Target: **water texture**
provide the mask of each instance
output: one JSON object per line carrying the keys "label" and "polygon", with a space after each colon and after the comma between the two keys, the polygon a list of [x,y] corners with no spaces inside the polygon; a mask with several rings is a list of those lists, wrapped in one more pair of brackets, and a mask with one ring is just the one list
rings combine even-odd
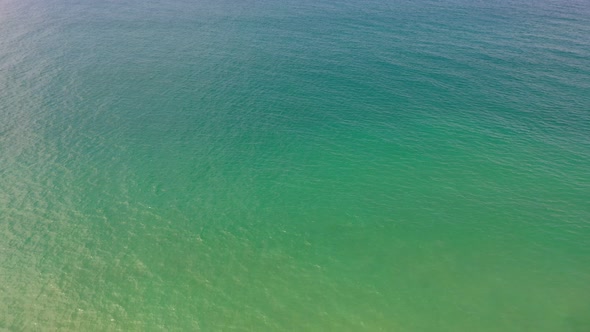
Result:
{"label": "water texture", "polygon": [[11,331],[416,331],[590,331],[590,34],[590,7],[586,1],[542,0],[471,1],[333,0],[310,1],[156,0],[0,0],[0,329]]}

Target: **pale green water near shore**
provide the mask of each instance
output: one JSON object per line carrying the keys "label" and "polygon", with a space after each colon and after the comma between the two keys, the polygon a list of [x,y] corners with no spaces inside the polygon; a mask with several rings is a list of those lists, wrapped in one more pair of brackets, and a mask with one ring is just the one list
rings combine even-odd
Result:
{"label": "pale green water near shore", "polygon": [[474,1],[211,1],[155,1],[7,0],[0,2],[0,330],[131,331],[160,330],[247,331],[590,331],[590,7],[583,1],[518,0],[493,3]]}

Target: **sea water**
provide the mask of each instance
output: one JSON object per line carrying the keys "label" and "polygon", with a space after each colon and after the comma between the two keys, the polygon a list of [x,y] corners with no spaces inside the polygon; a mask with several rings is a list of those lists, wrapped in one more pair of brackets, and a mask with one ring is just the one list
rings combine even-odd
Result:
{"label": "sea water", "polygon": [[12,331],[470,331],[590,331],[590,7],[585,0],[495,1],[445,0],[244,0],[98,0],[1,0],[0,5],[0,328]]}

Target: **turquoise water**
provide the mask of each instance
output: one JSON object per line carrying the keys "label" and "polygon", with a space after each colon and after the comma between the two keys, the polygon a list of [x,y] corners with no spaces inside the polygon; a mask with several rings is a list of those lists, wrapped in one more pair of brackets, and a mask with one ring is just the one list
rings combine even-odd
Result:
{"label": "turquoise water", "polygon": [[176,330],[229,331],[590,331],[590,8],[585,1],[410,1],[362,0],[160,1],[0,0],[0,330],[117,331]]}

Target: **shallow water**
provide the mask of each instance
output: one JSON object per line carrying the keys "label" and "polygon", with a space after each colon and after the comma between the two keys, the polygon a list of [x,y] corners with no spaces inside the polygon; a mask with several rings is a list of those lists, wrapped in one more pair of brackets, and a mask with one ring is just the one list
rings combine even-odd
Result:
{"label": "shallow water", "polygon": [[91,330],[512,331],[587,331],[590,327],[590,43],[590,8],[582,1],[385,1],[157,1],[4,0],[0,5],[0,327],[9,330]]}

